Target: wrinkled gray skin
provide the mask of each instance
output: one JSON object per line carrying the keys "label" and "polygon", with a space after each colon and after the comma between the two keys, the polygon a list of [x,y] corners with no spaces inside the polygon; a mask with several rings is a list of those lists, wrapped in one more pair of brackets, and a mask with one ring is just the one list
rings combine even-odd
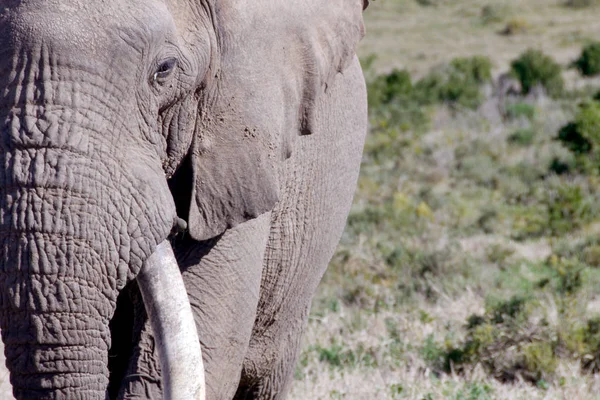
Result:
{"label": "wrinkled gray skin", "polygon": [[0,326],[15,396],[21,399],[45,398],[102,399],[106,397],[161,398],[161,375],[156,349],[135,279],[144,262],[165,238],[171,239],[190,299],[203,352],[208,399],[282,399],[288,390],[312,296],[343,230],[356,182],[366,127],[366,97],[363,77],[354,53],[363,32],[363,0],[0,0]]}

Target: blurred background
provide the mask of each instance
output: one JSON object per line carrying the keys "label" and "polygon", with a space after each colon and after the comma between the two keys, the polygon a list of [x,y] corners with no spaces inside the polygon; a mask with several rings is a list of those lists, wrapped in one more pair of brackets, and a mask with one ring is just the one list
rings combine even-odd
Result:
{"label": "blurred background", "polygon": [[600,0],[375,0],[365,13],[367,33],[359,51],[369,88],[370,126],[357,193],[344,237],[315,298],[291,399],[600,399],[600,99]]}

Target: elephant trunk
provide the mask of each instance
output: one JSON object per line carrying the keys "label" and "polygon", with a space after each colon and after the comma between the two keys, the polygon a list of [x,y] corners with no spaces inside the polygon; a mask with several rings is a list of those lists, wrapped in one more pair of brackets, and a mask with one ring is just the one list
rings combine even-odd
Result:
{"label": "elephant trunk", "polygon": [[30,146],[9,146],[5,144],[0,153],[0,326],[5,347],[6,364],[10,371],[14,394],[18,399],[57,398],[105,400],[109,380],[108,355],[110,344],[109,321],[115,311],[118,292],[138,271],[131,268],[132,247],[126,216],[131,211],[115,206],[119,196],[108,184],[106,165],[89,157],[58,148]]}
{"label": "elephant trunk", "polygon": [[[57,221],[50,221],[51,217],[63,213],[64,218],[76,218],[65,208],[55,206],[67,199],[36,189],[3,190],[2,197],[3,222],[0,231],[0,325],[5,346],[6,364],[10,371],[14,394],[17,399],[54,398],[85,399],[105,399],[109,373],[107,368],[110,343],[109,320],[114,310],[117,295],[116,280],[106,280],[99,273],[111,263],[109,246],[99,238],[89,238],[83,230],[75,229],[67,233],[51,227]],[[11,218],[6,217],[11,211],[15,214]],[[103,236],[107,232],[97,232]]]}

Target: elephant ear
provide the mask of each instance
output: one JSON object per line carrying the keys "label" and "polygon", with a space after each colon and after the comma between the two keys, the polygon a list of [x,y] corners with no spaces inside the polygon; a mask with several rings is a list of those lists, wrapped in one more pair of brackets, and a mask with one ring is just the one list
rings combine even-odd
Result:
{"label": "elephant ear", "polygon": [[309,27],[304,39],[309,55],[308,62],[312,64],[307,66],[306,70],[304,95],[301,107],[301,134],[311,134],[316,126],[315,115],[315,109],[320,95],[326,92],[327,88],[338,73],[343,72],[351,63],[355,55],[357,45],[364,35],[365,31],[362,12],[369,4],[368,0],[313,0],[312,15],[309,19],[314,22]]}
{"label": "elephant ear", "polygon": [[274,153],[268,150],[273,147],[267,139],[258,134],[256,127],[228,124],[224,118],[217,118],[216,125],[229,125],[219,127],[212,123],[194,138],[193,150],[190,158],[193,184],[188,219],[188,228],[190,236],[198,241],[212,238],[237,225],[272,210],[278,199],[278,186]]}
{"label": "elephant ear", "polygon": [[[190,157],[193,187],[189,203],[188,228],[190,234],[196,241],[212,238],[237,225],[272,210],[279,199],[279,180],[284,160],[292,154],[296,135],[312,133],[319,95],[325,93],[328,84],[352,62],[357,44],[364,34],[362,15],[365,0],[264,0],[265,7],[252,6],[253,2],[235,1],[223,1],[215,14],[220,37],[219,66],[210,74],[215,80],[206,91],[208,99],[201,104],[201,115],[197,124]],[[261,23],[262,29],[256,29],[256,23]]]}

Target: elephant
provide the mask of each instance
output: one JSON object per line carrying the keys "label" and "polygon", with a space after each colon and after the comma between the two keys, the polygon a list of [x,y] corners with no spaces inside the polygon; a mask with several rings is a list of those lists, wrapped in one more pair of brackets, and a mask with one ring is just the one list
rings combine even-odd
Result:
{"label": "elephant", "polygon": [[366,86],[355,48],[365,33],[363,15],[368,0],[0,0],[0,327],[14,396],[19,399],[284,399],[289,390],[312,299],[343,232],[357,182],[367,128]]}

